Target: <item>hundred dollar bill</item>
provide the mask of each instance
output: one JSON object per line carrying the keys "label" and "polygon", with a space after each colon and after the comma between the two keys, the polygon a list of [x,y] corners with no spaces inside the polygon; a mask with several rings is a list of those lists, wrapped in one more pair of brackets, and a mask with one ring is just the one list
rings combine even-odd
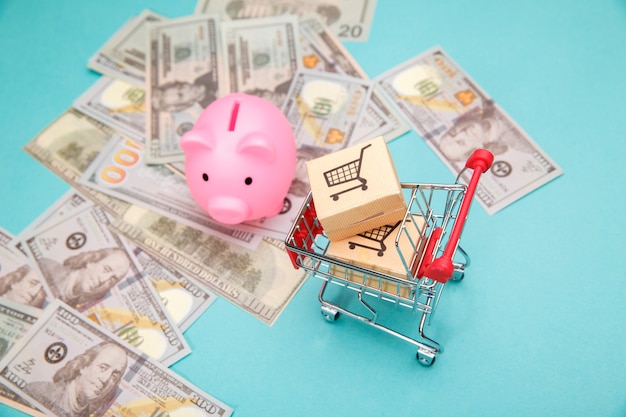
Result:
{"label": "hundred dollar bill", "polygon": [[[42,314],[42,310],[18,303],[16,303],[8,299],[0,297],[0,361],[4,358],[13,347]],[[0,382],[0,402],[33,416],[44,417],[44,413],[40,411],[28,401],[5,385],[4,383]]]}
{"label": "hundred dollar bill", "polygon": [[145,8],[142,13],[126,22],[88,61],[88,67],[103,74],[143,87],[145,83],[147,35],[147,27],[148,23],[158,22],[168,20],[163,16],[159,15]]}
{"label": "hundred dollar bill", "polygon": [[[217,296],[213,293],[196,286],[180,273],[164,265],[134,245],[126,242],[141,265],[144,272],[150,279],[165,307],[179,329],[183,332],[213,303]],[[70,189],[34,221],[23,230],[20,236],[26,236],[34,234],[39,228],[52,225],[79,209],[93,203],[74,189]],[[22,245],[18,245],[22,251],[26,252]]]}
{"label": "hundred dollar bill", "polygon": [[79,182],[86,186],[117,198],[140,206],[210,234],[213,234],[230,242],[252,249],[258,245],[262,237],[251,231],[228,227],[212,220],[193,198],[184,179],[162,165],[147,165],[143,163],[144,151],[141,146],[127,139],[118,137],[110,140],[85,171]]}
{"label": "hundred dollar bill", "polygon": [[262,97],[280,107],[284,101],[301,58],[298,36],[299,32],[297,16],[286,15],[285,16],[222,22],[221,28],[222,50],[224,52],[229,84],[226,92],[241,92]]}
{"label": "hundred dollar bill", "polygon": [[7,236],[12,238],[6,241],[6,245],[0,245],[0,296],[11,301],[37,308],[43,308],[51,300],[45,291],[43,277],[26,256],[15,247],[16,239],[7,232]]}
{"label": "hundred dollar bill", "polygon": [[107,195],[78,183],[80,176],[115,133],[113,129],[84,114],[73,108],[70,108],[51,123],[34,138],[23,147],[24,151],[30,155],[82,194],[95,201],[112,214],[119,215],[129,208],[131,204]]}
{"label": "hundred dollar bill", "polygon": [[[334,33],[332,33],[317,14],[310,14],[300,19],[301,40],[303,53],[302,66],[307,69],[314,69],[322,71],[347,75],[364,79],[368,79],[367,74],[340,41]],[[384,136],[387,141],[393,140],[407,132],[409,128],[402,118],[382,96],[375,86],[360,120],[351,139],[351,144],[364,140],[368,140],[374,137]]]}
{"label": "hundred dollar bill", "polygon": [[101,74],[118,79],[137,86],[145,86],[145,75],[140,79],[135,75],[130,73],[105,56],[100,54],[96,54],[88,62],[88,68],[89,68]]}
{"label": "hundred dollar bill", "polygon": [[128,136],[139,143],[145,144],[146,119],[145,104],[145,88],[134,85],[105,75],[101,77],[86,91],[74,101],[73,106],[82,112]]}
{"label": "hundred dollar bill", "polygon": [[494,154],[495,158],[492,168],[482,177],[477,189],[476,196],[489,214],[493,214],[525,195],[562,174],[562,170],[503,109],[498,106],[441,48],[436,47],[415,57],[379,76],[376,81],[384,93],[395,105],[417,132],[453,172],[459,172],[472,151],[477,148],[486,148]]}
{"label": "hundred dollar bill", "polygon": [[364,79],[310,70],[299,70],[294,79],[286,101],[282,109],[290,123],[295,135],[297,147],[304,145],[315,146],[331,150],[337,150],[347,146],[370,96],[372,88],[370,81]]}
{"label": "hundred dollar bill", "polygon": [[178,271],[164,264],[135,245],[130,245],[136,257],[142,266],[145,273],[150,279],[170,315],[182,332],[186,331],[217,298],[215,293],[195,284]]}
{"label": "hundred dollar bill", "polygon": [[82,312],[93,321],[113,332],[151,357],[163,363],[170,365],[190,353],[190,348],[172,319],[166,311],[157,293],[143,272],[140,265],[122,238],[108,229],[109,220],[100,207],[92,203],[63,217],[61,221],[41,226],[30,236],[25,236],[23,243],[35,265],[44,278],[44,285],[50,298],[59,299]]}
{"label": "hundred dollar bill", "polygon": [[43,212],[39,216],[23,229],[19,236],[15,240],[15,246],[28,257],[28,253],[22,244],[22,237],[31,235],[41,227],[45,226],[49,226],[61,220],[69,214],[73,213],[75,209],[84,207],[92,202],[75,189],[71,188],[67,191]]}
{"label": "hundred dollar bill", "polygon": [[219,18],[215,15],[200,15],[189,17],[184,17],[150,25],[149,29],[148,70],[146,74],[147,111],[146,137],[147,141],[146,162],[150,164],[157,164],[184,160],[184,154],[179,144],[181,136],[191,129],[204,108],[218,97],[219,93],[221,65],[219,46]]}
{"label": "hundred dollar bill", "polygon": [[303,272],[294,269],[281,241],[265,238],[254,251],[237,246],[173,221],[163,222],[151,212],[136,206],[122,217],[115,219],[112,223],[112,227],[146,252],[174,268],[199,284],[214,291],[255,317],[267,324],[272,325],[303,283],[306,277]]}
{"label": "hundred dollar bill", "polygon": [[304,2],[300,0],[198,0],[194,13],[219,13],[223,19],[243,19],[293,14],[301,16],[313,13],[318,14],[324,21],[341,39],[353,41],[367,41],[376,5],[376,0],[316,0]]}
{"label": "hundred dollar bill", "polygon": [[389,105],[387,100],[381,94],[378,87],[375,84],[365,109],[350,139],[350,145],[369,140],[375,137],[382,136],[388,142],[408,132],[409,128],[400,115]]}
{"label": "hundred dollar bill", "polygon": [[22,395],[49,415],[59,417],[92,416],[111,417],[115,416],[134,417],[157,416],[231,416],[233,409],[193,385],[161,364],[149,358],[142,352],[124,343],[112,333],[99,327],[75,310],[57,300],[47,308],[44,313],[0,364],[0,382]]}
{"label": "hundred dollar bill", "polygon": [[[111,128],[82,113],[75,109],[70,109],[53,122],[25,146],[24,150],[68,183],[78,191],[106,209],[111,215],[120,216],[131,207],[131,203],[79,183],[80,178],[100,153],[107,143],[120,138]],[[259,241],[253,242],[254,237],[248,232],[241,232],[233,229],[225,238],[238,244],[255,246]],[[162,170],[164,174],[168,170],[162,166],[157,166],[155,170]]]}

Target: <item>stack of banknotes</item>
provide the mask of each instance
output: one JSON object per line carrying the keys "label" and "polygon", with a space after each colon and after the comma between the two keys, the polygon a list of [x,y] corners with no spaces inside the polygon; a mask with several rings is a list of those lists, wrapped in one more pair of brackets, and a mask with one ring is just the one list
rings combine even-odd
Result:
{"label": "stack of banknotes", "polygon": [[[24,150],[72,187],[17,236],[0,228],[0,401],[33,415],[174,416],[230,415],[233,409],[167,368],[192,352],[182,333],[220,296],[271,326],[306,279],[302,271],[293,269],[282,243],[309,189],[305,161],[381,135],[390,141],[414,129],[452,171],[459,172],[472,149],[483,146],[495,154],[494,166],[484,177],[476,198],[491,215],[561,174],[561,170],[536,144],[441,48],[435,47],[371,79],[343,45],[342,40],[367,41],[376,1],[253,1],[199,0],[189,17],[169,18],[147,10],[129,19],[87,62],[88,67],[102,75],[62,114],[25,145]],[[283,212],[276,216],[231,227],[214,222],[192,199],[184,178],[184,156],[178,142],[210,102],[232,92],[243,92],[264,97],[280,107],[293,127],[297,146],[297,167]],[[211,387],[209,377],[201,384]]]}

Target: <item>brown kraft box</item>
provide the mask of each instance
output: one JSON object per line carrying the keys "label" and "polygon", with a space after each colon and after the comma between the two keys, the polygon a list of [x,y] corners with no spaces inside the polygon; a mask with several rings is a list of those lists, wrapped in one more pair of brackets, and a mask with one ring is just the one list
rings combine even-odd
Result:
{"label": "brown kraft box", "polygon": [[393,162],[384,138],[380,137],[337,151],[307,162],[307,171],[318,218],[328,237],[331,241],[341,240],[384,225],[393,224],[402,219],[406,212],[406,204]]}

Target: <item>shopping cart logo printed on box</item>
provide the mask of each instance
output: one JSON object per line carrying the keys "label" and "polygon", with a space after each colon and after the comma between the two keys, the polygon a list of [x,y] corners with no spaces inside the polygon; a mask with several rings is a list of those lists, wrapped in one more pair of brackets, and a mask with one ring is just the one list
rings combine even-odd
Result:
{"label": "shopping cart logo printed on box", "polygon": [[359,188],[363,190],[367,190],[367,180],[360,176],[361,168],[363,161],[364,150],[370,147],[371,143],[361,148],[359,158],[325,172],[323,173],[328,187],[332,187],[350,182],[351,181],[358,181],[361,183],[355,186],[330,195],[334,201],[338,200],[340,195],[349,191]]}
{"label": "shopping cart logo printed on box", "polygon": [[[357,234],[359,236],[363,238],[378,244],[380,246],[376,247],[370,246],[366,244],[350,241],[348,243],[351,250],[355,249],[357,246],[375,251],[377,251],[377,255],[380,257],[384,256],[387,247],[384,242],[393,232],[399,225],[402,221],[398,221],[393,225],[386,225],[373,229],[369,231]],[[406,221],[410,223],[410,220]]]}

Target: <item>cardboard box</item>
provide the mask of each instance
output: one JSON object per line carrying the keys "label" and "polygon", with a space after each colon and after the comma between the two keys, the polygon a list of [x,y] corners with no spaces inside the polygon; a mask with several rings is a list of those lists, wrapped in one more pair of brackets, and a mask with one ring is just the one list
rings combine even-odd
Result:
{"label": "cardboard box", "polygon": [[[410,279],[410,274],[406,272],[405,262],[409,268],[419,249],[420,245],[420,231],[424,231],[424,218],[414,217],[414,221],[420,224],[412,224],[410,219],[408,219],[398,241],[398,246],[396,250],[395,241],[401,226],[401,220],[389,225],[385,225],[340,241],[330,241],[326,255],[366,269],[379,272],[401,278]],[[398,248],[404,259],[403,263]]]}
{"label": "cardboard box", "polygon": [[330,269],[331,274],[355,283],[362,284],[378,292],[383,292],[388,294],[402,297],[407,299],[411,297],[411,291],[415,286],[399,284],[386,279],[382,279],[368,275],[367,276],[354,270],[349,269],[346,273],[346,268],[336,265],[332,265]]}
{"label": "cardboard box", "polygon": [[402,219],[406,211],[406,204],[393,162],[384,138],[381,136],[376,138],[307,162],[307,170],[318,218],[330,241],[341,240],[383,225],[392,224]]}

